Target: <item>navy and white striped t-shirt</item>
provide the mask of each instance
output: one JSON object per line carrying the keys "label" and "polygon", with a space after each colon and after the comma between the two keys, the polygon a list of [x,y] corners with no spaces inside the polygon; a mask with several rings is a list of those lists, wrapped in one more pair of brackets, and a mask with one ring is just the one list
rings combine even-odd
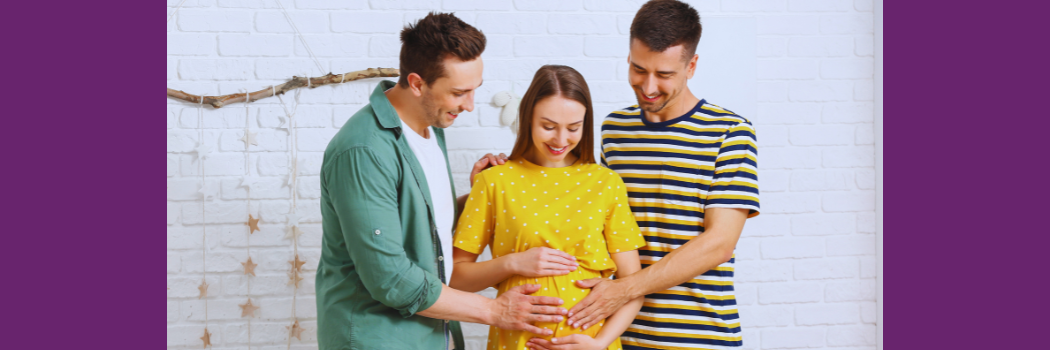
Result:
{"label": "navy and white striped t-shirt", "polygon": [[[659,123],[648,122],[637,105],[608,114],[602,126],[602,163],[619,174],[627,186],[630,205],[648,245],[638,250],[643,268],[653,264],[671,251],[704,232],[704,211],[709,208],[731,208],[748,209],[750,218],[759,214],[756,135],[751,122],[729,111],[701,100],[693,110],[677,118]],[[729,261],[686,282],[664,291],[647,295],[642,309],[633,323],[621,338],[624,349],[659,349],[676,348],[721,349],[742,347],[741,331],[733,285],[735,256]]]}

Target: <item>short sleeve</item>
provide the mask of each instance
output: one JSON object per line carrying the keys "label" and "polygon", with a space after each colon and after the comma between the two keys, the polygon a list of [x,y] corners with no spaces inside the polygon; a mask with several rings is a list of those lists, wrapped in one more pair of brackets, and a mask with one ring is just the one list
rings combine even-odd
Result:
{"label": "short sleeve", "polygon": [[618,175],[612,171],[608,170],[611,174],[608,188],[607,206],[604,234],[607,244],[607,248],[610,254],[638,249],[645,246],[646,242],[640,230],[629,205],[626,186]]}
{"label": "short sleeve", "polygon": [[602,167],[609,168],[609,165],[605,155],[604,149],[605,145],[603,141],[602,146],[602,151],[600,154],[600,164]]}
{"label": "short sleeve", "polygon": [[757,168],[757,151],[755,131],[751,123],[745,120],[727,129],[715,163],[715,170],[710,189],[707,196],[705,208],[726,208],[747,209],[749,218],[759,215],[759,194]]}
{"label": "short sleeve", "polygon": [[606,168],[609,168],[609,165],[605,155],[606,139],[605,140],[606,123],[609,121],[607,120],[602,123],[600,136],[600,152],[599,156],[600,160],[600,165]]}
{"label": "short sleeve", "polygon": [[455,231],[453,246],[475,254],[480,254],[489,243],[493,234],[494,219],[493,198],[492,193],[494,185],[485,180],[485,171],[477,175],[474,182]]}

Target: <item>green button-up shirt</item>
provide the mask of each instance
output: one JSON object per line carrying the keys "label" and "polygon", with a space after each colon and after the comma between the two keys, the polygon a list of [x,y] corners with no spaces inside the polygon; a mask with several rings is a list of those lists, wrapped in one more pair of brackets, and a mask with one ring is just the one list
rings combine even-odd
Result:
{"label": "green button-up shirt", "polygon": [[[323,227],[322,252],[316,277],[316,300],[318,312],[318,342],[321,349],[446,349],[445,329],[451,327],[445,321],[416,315],[418,311],[427,309],[437,301],[442,287],[443,259],[434,218],[433,205],[424,172],[403,135],[400,119],[384,93],[394,82],[382,80],[370,97],[370,102],[349,119],[329,143],[324,155],[321,173],[321,207]],[[434,127],[434,134],[447,159],[443,130]],[[458,325],[454,325],[454,337],[461,341]]]}

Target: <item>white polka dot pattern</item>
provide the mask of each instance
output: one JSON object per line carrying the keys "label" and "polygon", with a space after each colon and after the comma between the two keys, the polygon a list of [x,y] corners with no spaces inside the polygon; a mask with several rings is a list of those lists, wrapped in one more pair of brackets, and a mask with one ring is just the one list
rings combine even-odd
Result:
{"label": "white polka dot pattern", "polygon": [[[560,250],[577,257],[581,268],[564,276],[529,278],[514,276],[500,283],[497,289],[501,294],[511,287],[528,283],[540,283],[543,288],[534,295],[558,296],[566,302],[565,307],[569,308],[588,294],[589,290],[576,287],[574,281],[583,279],[610,276],[617,270],[610,253],[632,251],[646,244],[627,202],[626,186],[615,172],[596,164],[577,165],[563,168],[547,168],[521,161],[493,167],[479,174],[463,211],[480,214],[461,217],[456,232],[455,247],[478,255],[489,245],[495,258],[537,247],[546,247]],[[493,329],[490,333],[490,344],[516,348],[533,336],[529,333]],[[536,326],[554,330],[556,337],[582,332],[594,337],[601,327],[597,326],[584,330],[570,327],[563,323],[541,323]],[[552,180],[559,177],[573,179],[569,186],[562,186]],[[534,186],[540,189],[558,188],[565,189],[566,193],[531,190]],[[520,205],[521,201],[540,203],[545,205]],[[618,340],[609,349],[620,348]],[[479,218],[494,218],[486,222]],[[524,187],[530,190],[519,193]],[[553,178],[543,177],[553,173]],[[591,234],[600,230],[601,234]]]}

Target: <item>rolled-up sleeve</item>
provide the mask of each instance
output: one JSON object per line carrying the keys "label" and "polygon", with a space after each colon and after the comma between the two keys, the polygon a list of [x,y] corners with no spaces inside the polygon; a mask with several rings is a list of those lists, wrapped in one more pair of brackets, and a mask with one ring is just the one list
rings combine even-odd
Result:
{"label": "rolled-up sleeve", "polygon": [[383,304],[399,311],[402,316],[408,317],[433,305],[440,295],[442,284],[437,276],[426,271],[407,257],[403,244],[405,235],[400,224],[397,185],[397,171],[394,164],[381,162],[372,149],[366,146],[352,148],[333,158],[324,170],[326,183],[349,254],[362,281],[372,298]]}

